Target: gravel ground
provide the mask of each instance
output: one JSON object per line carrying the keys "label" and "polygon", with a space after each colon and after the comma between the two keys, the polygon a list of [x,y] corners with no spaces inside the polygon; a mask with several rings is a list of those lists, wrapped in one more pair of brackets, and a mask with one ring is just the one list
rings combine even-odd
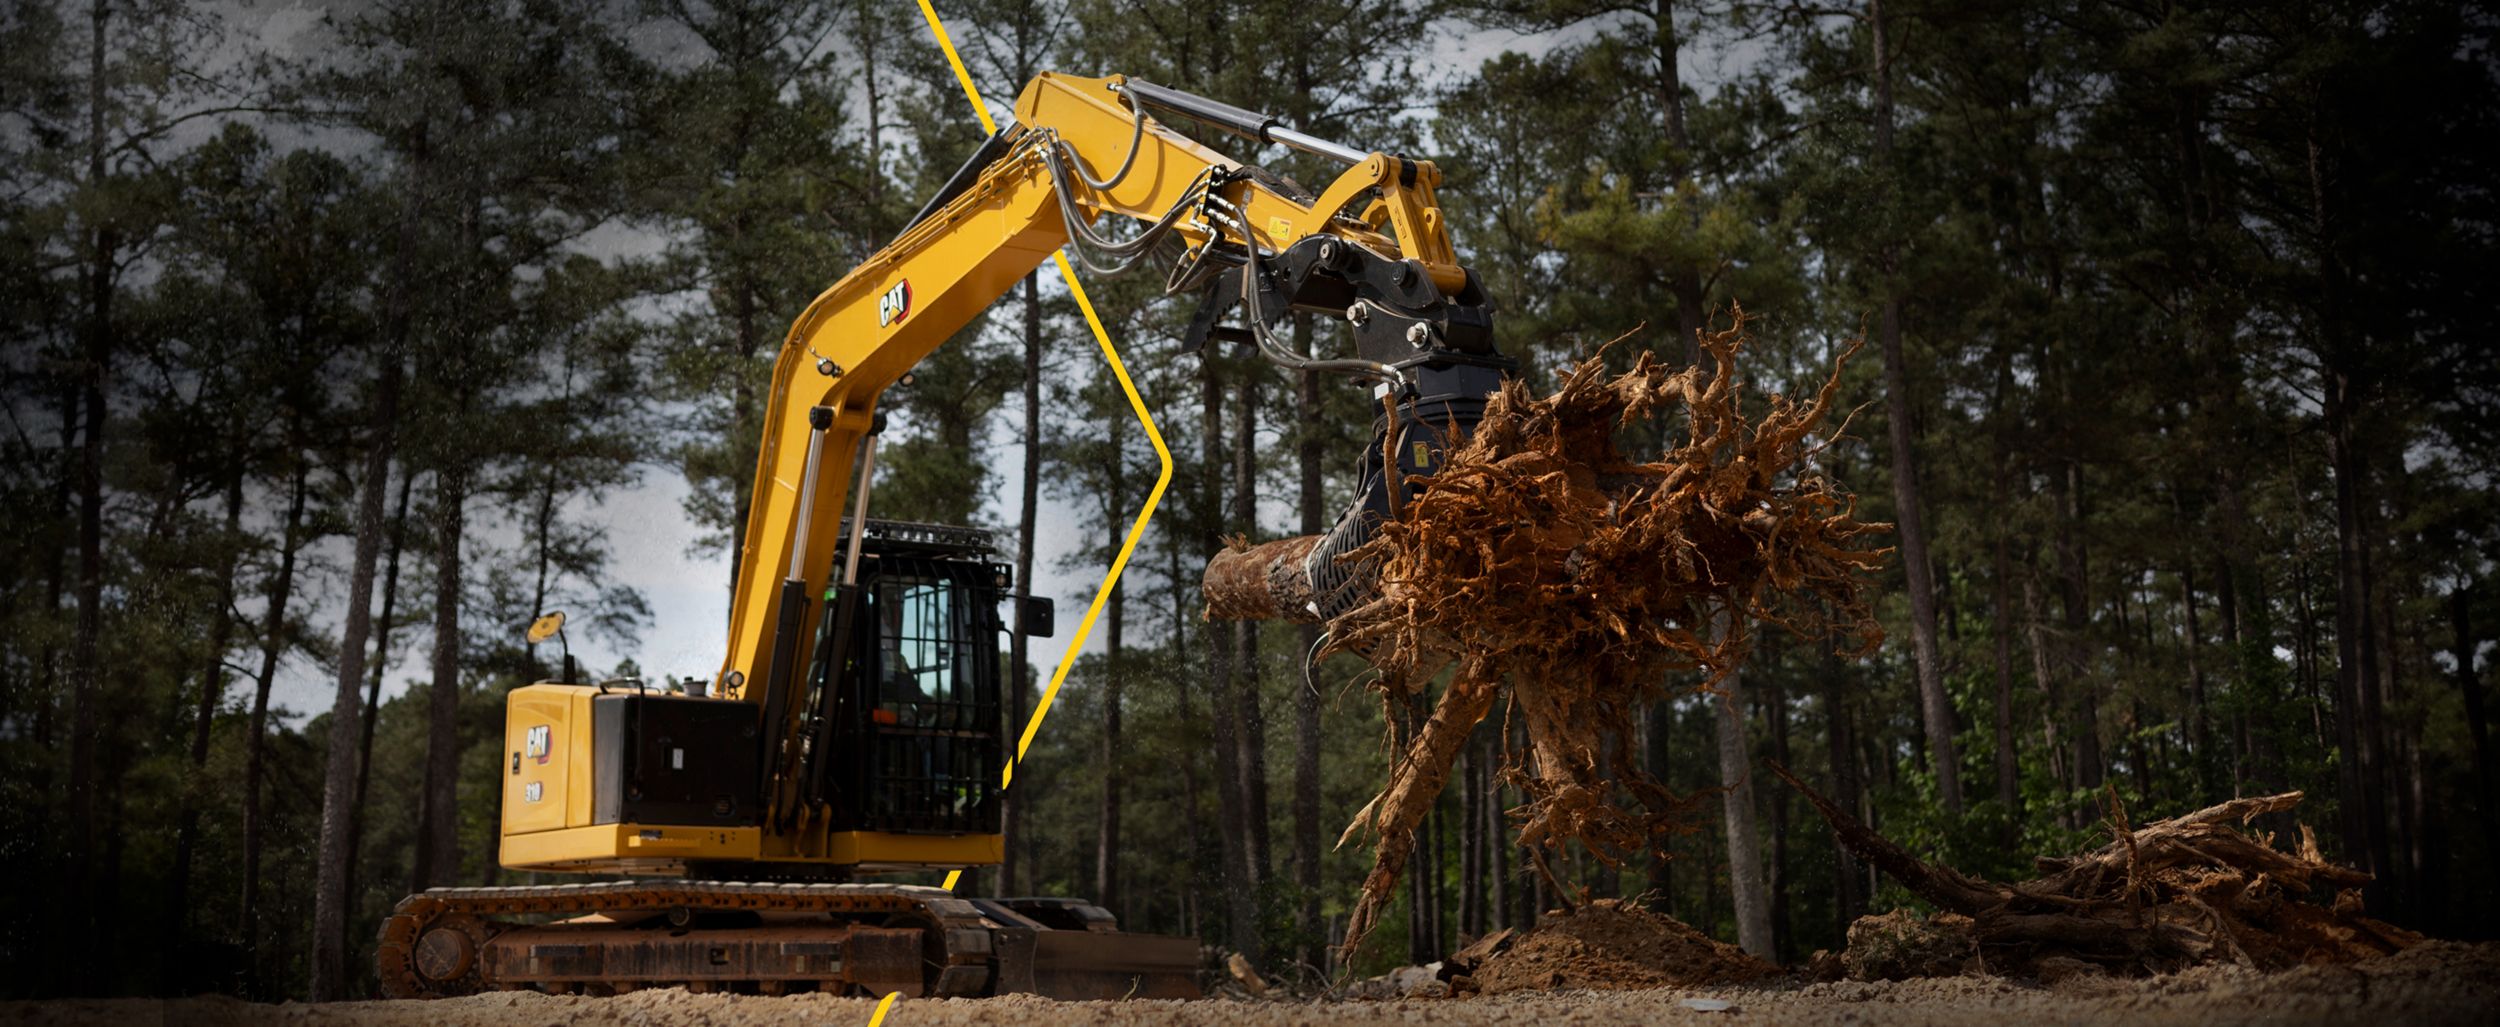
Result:
{"label": "gravel ground", "polygon": [[[2087,977],[2045,986],[1982,976],[1895,982],[1533,993],[1373,1002],[1274,999],[1063,1003],[1027,996],[974,1000],[901,1000],[889,1014],[888,1024],[1177,1024],[1231,1027],[1314,1024],[1766,1024],[1827,1025],[1925,1024],[1982,1027],[2054,1023],[2220,1027],[2233,1024],[2480,1025],[2500,1023],[2500,945],[2435,942],[2372,962],[2264,974],[2232,967],[2207,967],[2163,978],[2124,980]],[[0,1004],[0,1022],[36,1025],[141,1024],[227,1024],[281,1027],[338,1024],[468,1027],[488,1025],[662,1025],[865,1024],[876,1006],[872,1000],[809,995],[778,998],[691,994],[668,989],[600,999],[504,992],[444,1001],[261,1005],[211,998],[172,1001],[114,1000]],[[1686,1007],[1685,999],[1730,1001],[1734,1009],[1705,1013]]]}

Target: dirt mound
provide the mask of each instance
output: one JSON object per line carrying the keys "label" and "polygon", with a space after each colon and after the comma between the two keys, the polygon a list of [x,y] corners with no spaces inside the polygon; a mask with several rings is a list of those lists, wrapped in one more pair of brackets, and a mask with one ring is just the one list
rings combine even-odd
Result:
{"label": "dirt mound", "polygon": [[1486,993],[1567,989],[1612,989],[1729,984],[1761,979],[1779,972],[1774,966],[1672,919],[1617,900],[1597,900],[1574,911],[1551,914],[1525,935],[1489,938],[1491,951],[1471,961],[1465,952],[1451,961],[1476,990]]}

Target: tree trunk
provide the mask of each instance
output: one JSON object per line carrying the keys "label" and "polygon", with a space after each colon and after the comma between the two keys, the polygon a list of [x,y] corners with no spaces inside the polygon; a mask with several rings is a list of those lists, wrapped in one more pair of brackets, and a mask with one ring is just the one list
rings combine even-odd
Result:
{"label": "tree trunk", "polygon": [[2343,757],[2337,761],[2343,839],[2348,857],[2375,877],[2363,890],[2372,909],[2387,911],[2394,871],[2387,825],[2390,813],[2381,739],[2378,631],[2372,600],[2363,484],[2368,472],[2361,449],[2357,419],[2367,388],[2351,366],[2356,362],[2339,307],[2341,277],[2335,251],[2322,151],[2313,130],[2308,152],[2316,242],[2321,252],[2318,326],[2323,409],[2331,474],[2337,551],[2334,623],[2337,661],[2335,736]]}
{"label": "tree trunk", "polygon": [[[90,225],[86,270],[87,304],[81,386],[85,421],[78,474],[77,595],[79,608],[72,647],[73,698],[70,790],[72,879],[77,895],[91,894],[95,862],[95,785],[99,722],[98,697],[102,676],[99,651],[103,595],[102,513],[103,499],[103,430],[108,416],[104,398],[113,349],[112,307],[118,235],[113,225]],[[87,188],[102,190],[106,177],[104,126],[105,59],[110,3],[94,0],[90,7],[91,37],[88,84]],[[96,957],[95,911],[84,903],[77,908],[73,950],[79,964]]]}
{"label": "tree trunk", "polygon": [[1462,944],[1483,932],[1479,919],[1483,872],[1480,864],[1478,842],[1481,835],[1481,756],[1472,735],[1459,755],[1460,801],[1458,838],[1459,858],[1458,886],[1460,915],[1457,940]]}
{"label": "tree trunk", "polygon": [[2000,529],[1993,548],[1993,573],[1995,704],[1993,724],[1997,794],[2004,826],[2000,833],[2000,842],[2010,851],[2017,838],[2022,817],[2017,745],[2014,730],[2014,673],[2012,649],[2015,620],[2010,598],[2011,565],[2004,531]]}
{"label": "tree trunk", "polygon": [[2500,771],[2496,771],[2483,689],[2473,663],[2477,642],[2470,625],[2471,582],[2459,585],[2449,596],[2453,675],[2465,709],[2475,771],[2477,820],[2484,835],[2487,853],[2500,853]]}
{"label": "tree trunk", "polygon": [[[1040,409],[1041,396],[1042,314],[1037,271],[1025,275],[1022,300],[1023,371],[1022,404],[1024,450],[1019,484],[1016,583],[1029,596],[1033,591],[1033,564],[1038,506],[1038,490],[1043,460]],[[1029,639],[1020,614],[1016,632],[1010,638],[1010,683],[1007,719],[1010,746],[1021,737],[1025,709],[1033,683]],[[1011,840],[1021,827],[1021,801],[1012,788],[1002,799],[1002,830]],[[1002,895],[1018,894],[1019,870],[1010,844],[997,874]],[[1110,902],[1108,896],[1097,895],[1097,902]]]}
{"label": "tree trunk", "polygon": [[[1835,801],[1848,809],[1859,809],[1860,781],[1856,765],[1856,739],[1848,702],[1849,684],[1840,659],[1825,646],[1819,658],[1822,702],[1826,715],[1826,757],[1830,764]],[[1849,925],[1866,912],[1867,893],[1863,888],[1863,871],[1853,853],[1835,837],[1833,850],[1835,891],[1834,914],[1836,930],[1844,936]]]}
{"label": "tree trunk", "polygon": [[[1243,620],[1234,624],[1236,663],[1235,699],[1238,704],[1238,761],[1250,843],[1250,865],[1253,881],[1266,882],[1273,870],[1261,676],[1261,621]],[[1257,503],[1257,439],[1260,369],[1252,369],[1239,374],[1234,432],[1232,516],[1236,533],[1253,539],[1259,534]]]}
{"label": "tree trunk", "polygon": [[[214,613],[190,747],[190,779],[182,786],[170,899],[165,912],[167,919],[166,936],[179,942],[189,937],[190,913],[189,885],[204,793],[207,786],[206,768],[211,749],[213,720],[224,693],[227,670],[226,659],[233,627],[234,583],[240,551],[241,521],[245,474],[239,460],[227,484],[222,539],[229,549],[221,568],[217,608]],[[179,994],[182,960],[168,958],[160,986],[167,995]]]}
{"label": "tree trunk", "polygon": [[[1300,900],[1297,911],[1297,933],[1306,940],[1302,961],[1323,970],[1327,969],[1327,941],[1322,932],[1320,897],[1322,883],[1320,750],[1322,742],[1317,667],[1311,664],[1320,642],[1319,625],[1301,624],[1297,631],[1297,658],[1306,679],[1293,684],[1296,747],[1292,803],[1294,860]],[[1321,442],[1313,428],[1319,422],[1321,397],[1318,371],[1302,372],[1298,402],[1298,504],[1300,534],[1313,537],[1324,530]],[[1294,316],[1296,351],[1308,353],[1312,326],[1307,315]]]}
{"label": "tree trunk", "polygon": [[[1718,686],[1724,694],[1710,696],[1716,729],[1723,818],[1727,834],[1729,875],[1740,948],[1768,960],[1776,957],[1772,936],[1769,902],[1763,876],[1749,744],[1743,706],[1741,673],[1731,671]],[[1712,630],[1722,636],[1729,628],[1728,615],[1722,613]]]}
{"label": "tree trunk", "polygon": [[[412,469],[402,475],[386,542],[380,614],[372,623],[374,653],[366,679],[366,693],[360,714],[360,734],[347,846],[345,883],[340,892],[350,916],[354,913],[360,881],[359,858],[365,827],[365,808],[368,800],[373,746],[377,724],[381,690],[390,662],[390,642],[396,626],[396,597],[407,522],[415,475]],[[351,935],[348,951],[352,958],[357,948]]]}
{"label": "tree trunk", "polygon": [[461,543],[464,537],[468,471],[454,460],[436,472],[434,520],[436,570],[431,683],[428,698],[429,725],[412,891],[453,884],[461,866],[457,803],[461,651],[460,612],[462,586]]}
{"label": "tree trunk", "polygon": [[2080,789],[2099,789],[2108,768],[2100,743],[2097,682],[2089,675],[2086,663],[2089,628],[2088,555],[2080,531],[2083,520],[2080,469],[2071,459],[2057,479],[2060,508],[2057,525],[2062,637],[2058,640],[2065,680],[2073,703],[2075,751],[2073,785]]}
{"label": "tree trunk", "polygon": [[[54,510],[65,523],[76,519],[72,500],[76,483],[82,476],[83,453],[77,443],[83,421],[83,388],[64,374],[59,392],[61,411],[58,463],[53,499]],[[59,703],[58,686],[62,660],[54,634],[48,631],[40,653],[34,729],[34,742],[46,751],[53,751]],[[70,585],[67,556],[73,547],[49,546],[44,610],[47,621],[58,616],[66,587]],[[35,783],[39,793],[51,794],[55,765],[53,760],[42,760],[35,765]]]}
{"label": "tree trunk", "polygon": [[[1106,644],[1102,723],[1102,790],[1096,868],[1095,903],[1119,911],[1121,841],[1123,728],[1125,581],[1115,583],[1105,598]],[[1129,500],[1126,479],[1125,419],[1113,416],[1107,426],[1112,458],[1105,506],[1112,511],[1125,511]],[[1115,523],[1116,512],[1105,523]]]}
{"label": "tree trunk", "polygon": [[1515,887],[1511,879],[1511,843],[1505,815],[1506,804],[1502,796],[1503,783],[1496,771],[1503,752],[1503,737],[1496,724],[1496,730],[1488,730],[1480,741],[1480,754],[1485,758],[1483,771],[1486,781],[1482,817],[1486,825],[1486,841],[1489,883],[1486,915],[1482,926],[1488,932],[1509,926],[1515,921],[1513,912]]}
{"label": "tree trunk", "polygon": [[240,915],[243,943],[251,957],[252,974],[257,979],[259,967],[259,886],[265,827],[261,799],[267,713],[277,665],[289,642],[284,616],[290,599],[306,500],[309,465],[303,451],[300,424],[291,424],[287,436],[293,451],[289,506],[281,537],[280,564],[271,581],[262,628],[262,661],[256,681],[255,696],[247,730],[248,752],[246,764],[244,836],[245,876]]}
{"label": "tree trunk", "polygon": [[[1674,720],[1673,699],[1661,698],[1651,703],[1644,712],[1640,735],[1644,771],[1663,786],[1670,781],[1674,768],[1670,743]],[[1646,861],[1646,888],[1650,896],[1649,906],[1653,911],[1672,917],[1675,911],[1672,846],[1672,834],[1657,840]]]}
{"label": "tree trunk", "polygon": [[[1669,177],[1655,186],[1671,194],[1682,182],[1693,155],[1680,79],[1680,36],[1676,29],[1674,0],[1657,0],[1650,13],[1654,59],[1658,62],[1657,96],[1666,136],[1677,156],[1668,161]],[[1702,365],[1699,334],[1706,324],[1706,298],[1699,267],[1680,262],[1666,270],[1668,289],[1675,302],[1680,357],[1686,366]],[[1671,773],[1672,698],[1660,698],[1645,711],[1641,736],[1644,771],[1663,784]],[[1674,915],[1672,859],[1669,840],[1662,839],[1646,860],[1645,875],[1651,908],[1663,914]]]}
{"label": "tree trunk", "polygon": [[[1233,634],[1212,626],[1202,633],[1207,654],[1210,722],[1215,752],[1215,778],[1228,938],[1233,948],[1255,963],[1261,958],[1256,920],[1257,900],[1239,750],[1236,698],[1236,656]],[[1220,368],[1210,353],[1205,361],[1200,385],[1201,439],[1198,498],[1202,554],[1210,560],[1224,548],[1223,477],[1227,466],[1223,445],[1223,389]]]}
{"label": "tree trunk", "polygon": [[[1672,195],[1689,175],[1694,159],[1680,79],[1680,37],[1675,24],[1674,0],[1655,0],[1651,13],[1652,45],[1659,69],[1655,84],[1667,139],[1674,149],[1665,166],[1665,180],[1655,183],[1656,190]],[[1701,364],[1699,334],[1707,321],[1706,294],[1701,265],[1692,261],[1678,261],[1666,268],[1667,286],[1675,304],[1682,362],[1688,367]],[[1699,230],[1701,209],[1694,207],[1690,227]]]}
{"label": "tree trunk", "polygon": [[[537,493],[528,538],[534,554],[534,572],[528,611],[533,620],[547,613],[553,544],[551,538],[557,510],[556,473],[542,473],[533,487]],[[538,643],[527,641],[525,635],[525,661],[532,680],[545,680],[551,675],[540,665],[537,654]],[[560,666],[554,672],[569,681],[573,668]]]}
{"label": "tree trunk", "polygon": [[[1907,579],[1911,632],[1925,736],[1940,797],[1947,810],[1958,815],[1964,808],[1954,738],[1954,714],[1942,678],[1937,639],[1937,603],[1917,479],[1898,295],[1896,246],[1887,239],[1880,254],[1883,299],[1879,329],[1900,557]],[[1893,131],[1892,58],[1881,0],[1870,0],[1868,22],[1872,31],[1875,74],[1875,160],[1887,191],[1891,189]]]}
{"label": "tree trunk", "polygon": [[358,501],[356,532],[331,723],[320,828],[314,927],[312,997],[315,1002],[344,999],[350,972],[347,966],[347,882],[355,799],[359,780],[360,692],[365,680],[365,648],[372,628],[371,614],[376,565],[387,527],[384,506],[394,447],[401,375],[396,354],[385,355]]}
{"label": "tree trunk", "polygon": [[2207,681],[2200,656],[2202,633],[2195,582],[2194,559],[2182,563],[2179,573],[2183,605],[2184,650],[2190,685],[2190,743],[2194,749],[2191,764],[2194,769],[2194,805],[2201,805],[2215,799],[2216,784],[2209,769],[2213,764],[2213,749]]}
{"label": "tree trunk", "polygon": [[[366,477],[361,486],[367,491],[386,487],[389,462],[397,449],[399,409],[417,316],[420,230],[425,220],[426,190],[430,165],[429,124],[421,120],[406,139],[407,169],[400,206],[386,314],[387,333],[377,354],[380,361]],[[364,831],[363,816],[382,681],[388,667],[388,641],[393,625],[398,572],[415,469],[403,468],[398,508],[389,528],[390,561],[384,588],[384,606],[366,700],[357,718],[359,735],[355,788],[337,884],[321,883],[321,898],[339,903],[335,936],[343,939],[356,890],[357,854]],[[341,640],[338,688],[343,697],[364,676],[366,635],[375,627],[369,618],[371,564],[362,564],[365,587],[353,591]],[[329,848],[327,808],[334,808],[325,790],[323,873],[336,849]],[[360,495],[357,553],[361,557],[367,539],[362,519],[364,496]],[[375,472],[375,452],[379,452],[381,473]],[[316,921],[324,920],[317,900]],[[351,588],[357,570],[351,565]]]}
{"label": "tree trunk", "polygon": [[[2014,672],[2012,652],[2015,617],[2011,602],[2010,527],[1998,519],[1992,550],[1993,605],[1995,622],[1993,628],[1995,675],[1994,738],[1997,796],[2003,825],[1999,834],[2000,845],[2010,852],[2017,843],[2023,817],[2018,752],[2014,726]],[[1992,489],[1998,511],[2010,511],[2012,503],[2011,424],[2004,408],[2014,387],[2010,350],[2000,349],[1995,362],[1996,384],[1990,411],[1995,461]]]}
{"label": "tree trunk", "polygon": [[[1407,962],[1411,965],[1427,965],[1436,959],[1432,937],[1431,845],[1433,812],[1428,814],[1410,830],[1408,848],[1413,857],[1406,878],[1408,908],[1407,929]],[[1401,753],[1409,751],[1419,729],[1426,720],[1428,708],[1423,695],[1419,693],[1408,697],[1397,715],[1390,752]]]}
{"label": "tree trunk", "polygon": [[[1772,849],[1768,872],[1768,888],[1770,899],[1770,930],[1777,963],[1791,963],[1795,945],[1790,894],[1793,882],[1789,867],[1790,795],[1788,789],[1773,789],[1770,805]],[[1772,760],[1783,767],[1791,762],[1787,701],[1779,671],[1763,674],[1765,685],[1761,705],[1770,735]]]}

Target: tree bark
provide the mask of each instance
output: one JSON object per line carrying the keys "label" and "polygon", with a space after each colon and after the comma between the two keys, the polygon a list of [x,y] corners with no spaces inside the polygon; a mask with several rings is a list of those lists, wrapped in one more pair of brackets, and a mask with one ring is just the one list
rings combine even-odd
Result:
{"label": "tree bark", "polygon": [[431,678],[428,700],[429,725],[412,891],[452,884],[461,867],[457,801],[461,648],[460,611],[463,575],[460,547],[464,537],[468,471],[455,460],[436,472],[434,511],[436,577]]}

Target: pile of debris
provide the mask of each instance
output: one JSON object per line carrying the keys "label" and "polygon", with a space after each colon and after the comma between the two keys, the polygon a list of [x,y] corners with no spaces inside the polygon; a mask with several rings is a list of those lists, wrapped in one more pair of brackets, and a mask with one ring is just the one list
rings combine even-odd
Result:
{"label": "pile of debris", "polygon": [[[1670,371],[1645,352],[1620,375],[1594,356],[1567,373],[1548,396],[1512,380],[1490,399],[1482,421],[1371,540],[1345,557],[1377,569],[1378,595],[1329,622],[1329,650],[1362,653],[1380,672],[1373,685],[1399,726],[1445,667],[1455,672],[1421,725],[1393,728],[1391,777],[1348,827],[1339,845],[1369,830],[1377,837],[1374,866],[1348,922],[1347,950],[1359,945],[1392,895],[1412,849],[1413,830],[1441,792],[1466,738],[1503,698],[1528,739],[1526,751],[1505,751],[1502,775],[1529,800],[1508,814],[1548,880],[1545,855],[1575,840],[1609,866],[1654,848],[1691,807],[1639,767],[1630,729],[1676,678],[1706,689],[1742,664],[1756,625],[1775,625],[1807,637],[1838,635],[1863,652],[1881,641],[1867,603],[1867,577],[1888,550],[1870,543],[1890,526],[1857,520],[1852,498],[1815,470],[1812,458],[1840,435],[1827,420],[1850,344],[1809,403],[1768,396],[1749,417],[1735,360],[1747,337],[1741,308],[1730,327],[1699,337],[1710,366]],[[1295,604],[1257,595],[1275,551],[1295,539],[1228,553],[1209,565],[1210,618],[1272,618]],[[1653,440],[1679,411],[1689,433],[1650,460],[1617,448],[1629,428]]]}
{"label": "pile of debris", "polygon": [[[2241,827],[2259,815],[2288,812],[2302,800],[2301,792],[2241,798],[2134,829],[2112,791],[2109,804],[2113,841],[2088,855],[2037,860],[2042,877],[2010,885],[1981,880],[1918,860],[1776,765],[1830,823],[1845,847],[1941,910],[1924,920],[1901,912],[1861,919],[1849,932],[1849,951],[1837,960],[1819,960],[1818,974],[1872,980],[1984,972],[2056,979],[2095,971],[2127,976],[2169,973],[2200,964],[2224,963],[2274,971],[2307,964],[2353,962],[2400,951],[2424,941],[2421,935],[2364,915],[2357,889],[2370,875],[2325,861],[2310,830],[2301,826],[2298,850],[2287,852]],[[2327,904],[2306,901],[2309,894],[2334,891]]]}

